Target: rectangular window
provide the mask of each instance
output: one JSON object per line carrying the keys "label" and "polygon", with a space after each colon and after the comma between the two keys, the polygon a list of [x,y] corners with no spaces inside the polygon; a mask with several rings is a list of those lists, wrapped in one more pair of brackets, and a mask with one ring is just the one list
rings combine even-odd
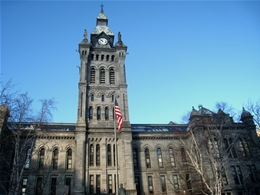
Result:
{"label": "rectangular window", "polygon": [[233,177],[234,180],[236,184],[243,184],[243,178],[240,167],[238,166],[231,166],[231,170]]}
{"label": "rectangular window", "polygon": [[99,194],[100,194],[100,188],[101,190],[100,183],[100,175],[96,175],[96,193]]}
{"label": "rectangular window", "polygon": [[166,192],[166,186],[165,175],[161,175],[160,177],[161,181],[162,192]]}
{"label": "rectangular window", "polygon": [[71,193],[71,178],[70,177],[66,177],[65,181],[66,193],[68,195],[72,194]]}
{"label": "rectangular window", "polygon": [[148,189],[150,194],[153,194],[153,185],[152,176],[148,176]]}
{"label": "rectangular window", "polygon": [[191,183],[190,174],[186,174],[186,181],[187,187],[190,191],[191,187]]}
{"label": "rectangular window", "polygon": [[51,190],[50,194],[52,195],[56,195],[56,188],[57,182],[57,178],[51,178]]}
{"label": "rectangular window", "polygon": [[22,195],[26,195],[27,182],[27,178],[23,178],[22,181]]}
{"label": "rectangular window", "polygon": [[175,190],[179,190],[178,176],[177,175],[173,175],[173,182],[174,188]]}
{"label": "rectangular window", "polygon": [[112,145],[108,144],[107,149],[107,154],[108,160],[107,158],[108,162],[108,166],[112,166],[112,163],[111,154],[112,156],[111,151],[111,146]]}
{"label": "rectangular window", "polygon": [[36,183],[36,193],[34,194],[38,195],[42,195],[42,183],[43,181],[42,177],[38,177]]}
{"label": "rectangular window", "polygon": [[112,193],[112,175],[108,175],[108,192],[111,193]]}
{"label": "rectangular window", "polygon": [[135,182],[137,194],[140,194],[140,185],[139,176],[135,176]]}
{"label": "rectangular window", "polygon": [[94,194],[94,175],[90,175],[90,194]]}

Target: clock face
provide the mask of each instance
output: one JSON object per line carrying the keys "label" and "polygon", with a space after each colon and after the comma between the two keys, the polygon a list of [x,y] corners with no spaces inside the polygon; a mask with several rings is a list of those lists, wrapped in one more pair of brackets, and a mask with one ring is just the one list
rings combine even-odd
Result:
{"label": "clock face", "polygon": [[98,43],[102,45],[104,45],[108,43],[108,40],[104,38],[100,38],[99,40],[98,38]]}

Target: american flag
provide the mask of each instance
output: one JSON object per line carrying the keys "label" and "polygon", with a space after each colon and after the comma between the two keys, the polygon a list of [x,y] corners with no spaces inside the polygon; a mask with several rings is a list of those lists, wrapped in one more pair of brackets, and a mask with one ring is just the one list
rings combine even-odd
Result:
{"label": "american flag", "polygon": [[119,134],[121,132],[123,124],[123,119],[120,108],[119,108],[117,100],[115,98],[115,115],[117,116],[118,130]]}

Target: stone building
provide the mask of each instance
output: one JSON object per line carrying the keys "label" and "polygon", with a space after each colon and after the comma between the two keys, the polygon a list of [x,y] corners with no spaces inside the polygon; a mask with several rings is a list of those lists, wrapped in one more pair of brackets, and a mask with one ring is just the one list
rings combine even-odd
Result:
{"label": "stone building", "polygon": [[[24,169],[19,190],[19,194],[109,194],[116,193],[118,184],[122,183],[128,194],[136,194],[140,195],[149,194],[159,195],[164,194],[204,194],[240,195],[245,194],[260,194],[259,178],[260,164],[260,141],[256,134],[252,115],[244,109],[241,116],[241,123],[237,123],[227,114],[220,110],[217,114],[200,105],[198,110],[193,108],[190,115],[190,120],[188,124],[177,124],[173,123],[153,125],[149,124],[130,124],[128,109],[128,99],[125,66],[127,47],[122,40],[120,31],[117,35],[117,42],[114,34],[108,27],[108,20],[102,8],[96,20],[96,26],[90,34],[90,40],[85,29],[83,40],[79,43],[80,69],[80,75],[78,87],[78,115],[76,123],[46,123],[38,127],[33,124],[23,124],[20,136],[23,144],[27,139],[29,134],[35,138],[24,145],[21,157]],[[114,106],[115,98],[118,102],[124,121],[122,132],[115,135],[115,125]],[[10,177],[2,175],[1,186],[9,190],[8,184]],[[3,189],[0,194],[5,194]]]}

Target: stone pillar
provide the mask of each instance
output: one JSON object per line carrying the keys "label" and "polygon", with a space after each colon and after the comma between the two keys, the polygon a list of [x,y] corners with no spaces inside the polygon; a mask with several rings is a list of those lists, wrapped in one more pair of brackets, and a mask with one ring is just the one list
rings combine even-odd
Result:
{"label": "stone pillar", "polygon": [[77,194],[85,194],[85,170],[86,172],[85,167],[85,132],[81,131],[80,132],[76,132],[75,138],[76,140],[75,157],[74,161],[75,175],[75,181],[74,179],[75,184],[75,188],[74,193]]}

